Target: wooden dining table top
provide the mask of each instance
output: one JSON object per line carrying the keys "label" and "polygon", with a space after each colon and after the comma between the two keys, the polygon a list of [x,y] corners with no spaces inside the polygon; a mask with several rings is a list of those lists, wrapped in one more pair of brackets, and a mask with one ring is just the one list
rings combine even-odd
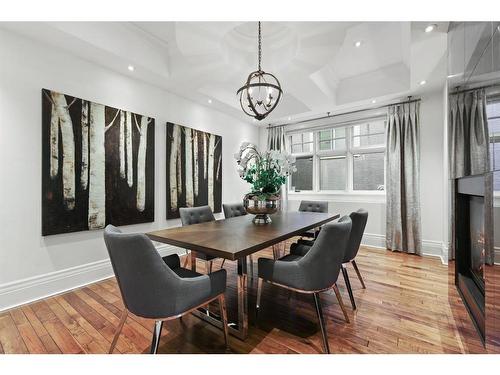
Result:
{"label": "wooden dining table top", "polygon": [[213,256],[231,260],[235,260],[253,253],[336,219],[340,217],[340,214],[326,213],[300,212],[280,212],[271,215],[272,223],[257,225],[252,222],[253,215],[247,215],[186,226],[171,228],[145,233],[151,240],[172,245]]}

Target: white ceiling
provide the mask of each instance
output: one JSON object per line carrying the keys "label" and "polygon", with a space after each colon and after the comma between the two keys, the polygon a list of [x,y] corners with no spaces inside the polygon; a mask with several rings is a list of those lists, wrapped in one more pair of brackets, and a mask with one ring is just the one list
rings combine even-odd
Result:
{"label": "white ceiling", "polygon": [[[438,23],[438,29],[431,33],[424,33],[426,22],[264,22],[262,26],[263,38],[263,51],[262,68],[276,75],[280,81],[284,92],[282,102],[264,123],[307,117],[316,114],[364,105],[375,99],[379,102],[412,94],[417,95],[444,85],[446,78],[446,39],[447,23]],[[159,86],[179,95],[250,122],[251,118],[242,114],[236,92],[257,64],[257,22],[237,22],[54,22],[50,23],[2,23],[2,27],[57,46],[81,57],[151,84]],[[127,70],[128,64],[135,67],[134,73]],[[424,87],[418,84],[423,80],[428,81]],[[354,47],[357,41],[361,42],[361,47]]]}

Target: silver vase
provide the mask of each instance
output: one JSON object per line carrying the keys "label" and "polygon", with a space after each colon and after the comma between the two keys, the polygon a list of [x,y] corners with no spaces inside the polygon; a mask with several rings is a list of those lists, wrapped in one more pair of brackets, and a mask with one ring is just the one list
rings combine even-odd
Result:
{"label": "silver vase", "polygon": [[279,195],[272,195],[262,200],[258,194],[248,193],[250,194],[245,195],[243,202],[245,208],[248,213],[255,215],[253,222],[255,224],[267,224],[272,222],[272,221],[269,215],[277,212],[279,208],[279,203],[280,199]]}

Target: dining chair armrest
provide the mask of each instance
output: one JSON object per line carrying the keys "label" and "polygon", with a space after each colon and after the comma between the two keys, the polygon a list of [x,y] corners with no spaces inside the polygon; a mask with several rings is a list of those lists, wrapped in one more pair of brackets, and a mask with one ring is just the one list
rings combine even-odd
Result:
{"label": "dining chair armrest", "polygon": [[221,269],[208,275],[203,275],[195,277],[183,278],[181,279],[176,298],[176,309],[184,311],[196,306],[200,305],[204,302],[220,294],[225,292],[227,275],[225,269]]}
{"label": "dining chair armrest", "polygon": [[289,286],[296,286],[303,279],[303,274],[297,261],[287,261],[275,260],[267,258],[259,258],[258,263],[258,271],[259,277],[267,281]]}
{"label": "dining chair armrest", "polygon": [[298,243],[293,243],[290,247],[290,254],[301,256],[304,256],[310,249],[313,243],[311,240],[312,244],[311,245],[300,242],[300,239]]}

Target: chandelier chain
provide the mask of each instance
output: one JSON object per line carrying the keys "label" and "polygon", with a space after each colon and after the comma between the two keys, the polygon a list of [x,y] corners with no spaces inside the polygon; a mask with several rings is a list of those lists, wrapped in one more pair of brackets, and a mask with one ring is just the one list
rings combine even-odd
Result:
{"label": "chandelier chain", "polygon": [[259,20],[258,25],[258,71],[261,71],[261,57],[262,53],[261,40],[261,23]]}
{"label": "chandelier chain", "polygon": [[261,67],[262,57],[262,32],[261,23],[259,20],[258,25],[258,70],[250,73],[245,84],[241,88],[237,90],[237,95],[239,95],[240,105],[244,113],[258,120],[262,120],[276,108],[282,96],[283,92],[279,81],[273,74],[264,72]]}

